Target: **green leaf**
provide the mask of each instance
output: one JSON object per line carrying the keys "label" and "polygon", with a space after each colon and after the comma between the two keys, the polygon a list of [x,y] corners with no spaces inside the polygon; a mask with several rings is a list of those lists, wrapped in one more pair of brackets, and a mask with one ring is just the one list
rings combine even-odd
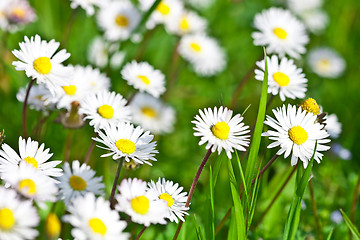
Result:
{"label": "green leaf", "polygon": [[355,239],[360,240],[360,234],[358,230],[354,225],[346,214],[341,208],[340,210],[341,212],[345,222],[348,227],[351,231],[352,233],[355,238]]}
{"label": "green leaf", "polygon": [[241,164],[240,159],[238,155],[238,153],[239,152],[235,151],[237,159],[237,161],[240,173],[241,178],[243,185],[243,189],[245,190],[243,190],[245,194],[245,198],[247,201],[248,197],[248,193],[246,185],[246,183],[244,175]]}
{"label": "green leaf", "polygon": [[332,235],[334,231],[334,227],[333,227],[328,235],[327,240],[331,240]]}
{"label": "green leaf", "polygon": [[234,207],[233,206],[231,210],[230,225],[229,227],[227,239],[230,240],[238,239],[237,234],[237,227],[236,223]]}
{"label": "green leaf", "polygon": [[207,218],[205,230],[206,239],[210,239],[215,240],[215,225],[214,206],[214,194],[213,190],[214,190],[213,176],[213,172],[211,167],[210,165],[210,170],[209,189],[209,198],[208,196],[209,202],[208,207],[207,207],[209,211],[209,217]]}

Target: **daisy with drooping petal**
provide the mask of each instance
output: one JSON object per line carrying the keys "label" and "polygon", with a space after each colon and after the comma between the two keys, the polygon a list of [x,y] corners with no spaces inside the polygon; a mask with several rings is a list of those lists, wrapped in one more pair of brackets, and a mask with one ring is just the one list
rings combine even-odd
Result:
{"label": "daisy with drooping petal", "polygon": [[121,71],[122,78],[126,80],[128,84],[139,90],[141,92],[147,92],[155,97],[159,97],[163,93],[165,92],[165,77],[163,73],[159,70],[153,68],[149,63],[145,62],[137,62],[134,60],[131,62],[126,64]]}
{"label": "daisy with drooping petal", "polygon": [[70,223],[74,227],[71,232],[71,235],[78,240],[116,240],[114,239],[124,240],[129,239],[130,235],[122,231],[126,228],[126,222],[121,220],[118,213],[110,208],[110,203],[102,197],[96,198],[93,193],[88,193],[84,196],[80,196],[74,199],[68,210],[70,214],[63,217],[64,221]]}
{"label": "daisy with drooping petal", "polygon": [[21,201],[20,198],[14,190],[3,188],[5,187],[0,186],[0,239],[5,240],[20,240],[24,239],[29,240],[35,239],[38,235],[38,231],[35,229],[39,223],[40,220],[35,207],[33,206],[31,201]]}
{"label": "daisy with drooping petal", "polygon": [[38,170],[49,176],[58,177],[63,174],[61,169],[55,167],[62,162],[60,161],[49,161],[53,154],[54,153],[49,153],[50,149],[48,147],[46,150],[43,142],[39,147],[39,143],[28,138],[27,141],[21,137],[19,137],[19,151],[20,155],[16,152],[8,145],[4,143],[2,146],[2,150],[0,150],[0,173],[6,173],[9,169],[13,168],[17,168],[21,162],[25,162],[33,167]]}
{"label": "daisy with drooping petal", "polygon": [[72,162],[72,170],[70,167],[69,163],[65,162],[63,167],[64,169],[64,175],[58,178],[59,182],[58,184],[59,188],[59,199],[64,201],[65,205],[69,205],[72,200],[80,196],[84,196],[86,193],[91,192],[97,195],[102,195],[104,191],[105,186],[102,182],[102,176],[98,177],[95,177],[95,171],[90,168],[91,167],[85,164],[80,165],[80,161],[76,160]]}
{"label": "daisy with drooping petal", "polygon": [[302,23],[289,12],[291,11],[273,7],[263,11],[255,16],[254,23],[254,27],[260,31],[252,33],[252,36],[254,40],[254,45],[266,46],[267,53],[275,53],[282,57],[286,54],[292,57],[297,58],[306,51],[305,46],[309,40],[304,24]]}
{"label": "daisy with drooping petal", "polygon": [[154,157],[157,152],[159,151],[155,150],[156,141],[152,141],[154,137],[149,131],[144,132],[144,130],[139,126],[135,128],[132,124],[122,122],[117,125],[112,124],[106,127],[98,132],[98,137],[92,139],[101,143],[107,147],[97,146],[106,150],[110,150],[112,152],[105,154],[101,155],[101,157],[106,157],[111,156],[115,160],[123,157],[126,162],[130,162],[131,159],[140,164],[146,163],[151,166],[153,165],[148,160],[157,161]]}
{"label": "daisy with drooping petal", "polygon": [[24,26],[32,22],[36,21],[37,17],[35,11],[30,5],[28,1],[24,0],[1,0],[0,7],[0,28],[4,31],[14,32],[20,30]]}
{"label": "daisy with drooping petal", "polygon": [[337,114],[329,114],[331,115],[327,115],[325,122],[326,123],[325,128],[326,130],[329,134],[331,138],[338,138],[342,130],[342,125],[339,121],[337,116],[335,115]]}
{"label": "daisy with drooping petal", "polygon": [[134,222],[145,225],[147,227],[151,224],[167,224],[165,219],[168,215],[168,207],[166,201],[158,198],[154,192],[147,191],[146,182],[136,178],[133,179],[123,179],[119,187],[118,186],[119,194],[115,196],[118,203],[115,207],[117,211],[123,212],[130,216],[132,222]]}
{"label": "daisy with drooping petal", "polygon": [[156,182],[152,181],[148,184],[148,191],[153,191],[156,196],[160,199],[166,200],[168,209],[168,214],[167,218],[172,222],[178,223],[178,218],[184,222],[185,220],[183,216],[188,214],[189,207],[184,207],[187,200],[187,193],[182,191],[184,187],[179,187],[179,184],[177,183],[174,184],[172,181],[167,180],[163,178],[162,179],[158,178],[160,179]]}
{"label": "daisy with drooping petal", "polygon": [[323,47],[312,50],[309,54],[308,57],[308,63],[312,70],[314,72],[321,77],[330,78],[337,78],[342,75],[345,69],[346,65],[346,64],[343,58],[336,52],[332,49]]}
{"label": "daisy with drooping petal", "polygon": [[70,57],[70,53],[67,53],[64,49],[55,54],[55,52],[59,47],[60,44],[53,39],[49,42],[42,40],[39,35],[34,35],[36,36],[29,39],[26,35],[25,38],[25,42],[19,42],[20,50],[13,50],[12,53],[21,61],[15,61],[12,63],[15,67],[16,70],[20,71],[24,70],[27,76],[32,78],[36,80],[38,84],[45,83],[51,92],[54,93],[56,88],[60,86],[64,86],[68,84],[68,79],[71,72],[70,70],[62,65],[62,62]]}
{"label": "daisy with drooping petal", "polygon": [[109,0],[71,0],[71,5],[70,5],[72,9],[75,9],[80,6],[82,8],[87,12],[85,13],[89,16],[92,16],[95,12],[95,6],[100,7],[106,6],[104,5],[109,2],[107,1]]}
{"label": "daisy with drooping petal", "polygon": [[131,111],[130,107],[126,106],[127,102],[121,95],[114,92],[103,91],[97,93],[89,94],[81,101],[80,105],[79,114],[86,114],[84,120],[90,119],[89,125],[94,127],[95,131],[110,126],[111,124],[116,125],[122,122],[127,122],[131,120]]}
{"label": "daisy with drooping petal", "polygon": [[205,32],[207,25],[207,23],[205,19],[199,16],[196,12],[192,11],[188,11],[186,10],[179,16],[175,19],[171,21],[168,21],[165,26],[168,32],[173,33],[180,35],[199,33]]}
{"label": "daisy with drooping petal", "polygon": [[[52,95],[48,88],[47,88],[44,83],[39,85],[33,85],[30,90],[27,103],[31,109],[34,109],[38,111],[42,111],[46,112],[49,110],[53,110],[55,106],[48,101],[47,96],[51,96]],[[26,94],[27,87],[19,89],[19,90],[16,96],[19,102],[24,102]]]}
{"label": "daisy with drooping petal", "polygon": [[330,139],[327,138],[329,135],[320,123],[316,122],[317,116],[307,112],[296,106],[288,105],[287,109],[285,105],[279,108],[273,110],[275,117],[275,119],[267,115],[265,122],[264,123],[273,129],[262,134],[262,136],[268,136],[270,140],[275,141],[268,146],[268,148],[273,148],[279,146],[281,147],[276,154],[280,155],[284,154],[284,158],[287,158],[291,153],[291,164],[292,166],[296,165],[299,158],[303,163],[304,168],[306,168],[314,152],[316,141],[317,143],[314,159],[319,163],[322,158],[323,154],[319,152],[327,151],[330,147],[323,144],[329,143]]}
{"label": "daisy with drooping petal", "polygon": [[219,155],[224,148],[229,159],[233,158],[232,157],[232,152],[236,149],[242,151],[246,151],[245,147],[249,147],[249,141],[250,135],[244,135],[250,132],[249,127],[242,122],[243,118],[240,114],[238,114],[232,117],[233,111],[225,107],[221,106],[220,108],[215,107],[213,110],[210,108],[199,110],[200,115],[196,115],[194,120],[191,122],[196,125],[193,129],[195,130],[194,136],[200,136],[201,138],[199,145],[206,143],[206,149],[211,149],[212,152],[218,151]]}
{"label": "daisy with drooping petal", "polygon": [[174,126],[176,118],[174,109],[170,106],[165,104],[159,99],[147,94],[143,93],[137,93],[134,97],[129,105],[131,109],[133,118],[132,122],[140,125],[143,129],[148,130],[152,133],[157,134],[169,133],[173,131]]}
{"label": "daisy with drooping petal", "polygon": [[[271,56],[273,57],[267,59],[268,69],[268,93],[275,95],[279,94],[281,100],[285,101],[286,97],[291,99],[300,98],[304,98],[307,90],[307,80],[304,73],[302,73],[302,69],[297,67],[292,59],[283,58],[279,59],[276,55]],[[255,69],[255,79],[263,81],[264,77],[265,65],[265,60],[260,61],[255,63],[260,69]]]}

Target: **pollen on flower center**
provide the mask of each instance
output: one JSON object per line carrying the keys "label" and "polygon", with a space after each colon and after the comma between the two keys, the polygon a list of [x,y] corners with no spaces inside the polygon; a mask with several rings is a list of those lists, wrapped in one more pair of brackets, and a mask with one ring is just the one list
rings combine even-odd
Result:
{"label": "pollen on flower center", "polygon": [[24,161],[28,163],[29,164],[31,164],[34,168],[38,169],[38,163],[34,158],[27,156],[29,157],[24,158]]}
{"label": "pollen on flower center", "polygon": [[156,113],[155,110],[150,107],[143,107],[141,110],[144,115],[151,118],[155,117]]}
{"label": "pollen on flower center", "polygon": [[200,52],[201,50],[201,48],[199,44],[193,42],[193,43],[190,44],[190,47],[196,52]]}
{"label": "pollen on flower center", "polygon": [[51,63],[49,58],[47,57],[40,57],[33,61],[33,66],[36,71],[41,74],[46,74],[50,73],[51,69]]}
{"label": "pollen on flower center", "polygon": [[69,178],[69,184],[74,190],[78,191],[82,191],[86,189],[87,185],[86,181],[82,178],[76,175],[74,175]]}
{"label": "pollen on flower center", "polygon": [[116,144],[115,144],[118,149],[122,152],[126,154],[131,154],[135,152],[136,148],[136,147],[135,143],[130,140],[126,139],[121,139],[117,140]]}
{"label": "pollen on flower center", "polygon": [[131,206],[132,208],[135,212],[143,215],[147,213],[149,209],[149,199],[143,195],[141,196],[136,197],[131,200]]}
{"label": "pollen on flower center", "polygon": [[127,17],[123,15],[118,15],[115,20],[116,24],[121,27],[127,27],[129,25],[129,21]]}
{"label": "pollen on flower center", "polygon": [[64,91],[67,95],[71,95],[71,96],[75,94],[77,89],[76,86],[72,85],[68,85],[70,86],[64,86],[62,87]]}
{"label": "pollen on flower center", "polygon": [[325,71],[327,71],[329,69],[330,65],[330,61],[327,59],[322,59],[317,62],[317,66],[320,70]]}
{"label": "pollen on flower center", "polygon": [[26,191],[26,193],[32,195],[36,193],[36,186],[33,180],[29,179],[24,179],[19,182],[19,186],[18,186],[21,191]]}
{"label": "pollen on flower center", "polygon": [[189,30],[189,25],[188,21],[186,17],[182,17],[180,23],[180,29],[185,30]]}
{"label": "pollen on flower center", "polygon": [[61,229],[61,224],[56,214],[52,213],[50,213],[47,217],[45,223],[46,228],[46,232],[49,238],[55,238],[60,235]]}
{"label": "pollen on flower center", "polygon": [[273,74],[273,78],[275,82],[279,84],[281,86],[286,86],[288,85],[290,81],[289,77],[285,74],[281,72],[277,72]]}
{"label": "pollen on flower center", "polygon": [[312,115],[318,115],[320,112],[320,107],[317,103],[315,99],[311,98],[306,99],[301,105],[301,108],[306,111],[312,113],[314,114]]}
{"label": "pollen on flower center", "polygon": [[97,233],[103,236],[106,234],[107,228],[103,222],[103,221],[98,218],[93,218],[89,220],[89,225],[93,232]]}
{"label": "pollen on flower center", "polygon": [[224,140],[228,139],[230,129],[229,125],[225,122],[224,122],[220,121],[222,122],[218,122],[213,126],[212,126],[211,130],[214,135],[218,138],[222,140]]}
{"label": "pollen on flower center", "polygon": [[170,10],[169,6],[165,4],[162,2],[160,2],[156,9],[162,14],[165,15],[169,14]]}
{"label": "pollen on flower center", "polygon": [[167,193],[163,193],[158,197],[161,199],[165,200],[167,202],[167,206],[170,207],[174,204],[174,200],[171,195],[170,195]]}
{"label": "pollen on flower center", "polygon": [[138,77],[141,81],[147,85],[151,84],[150,83],[150,80],[148,79],[149,78],[143,75],[138,75]]}
{"label": "pollen on flower center", "polygon": [[103,105],[98,108],[98,112],[103,118],[110,119],[113,117],[114,113],[114,108],[113,110],[112,106],[108,105],[104,104],[106,105]]}
{"label": "pollen on flower center", "polygon": [[301,144],[305,143],[308,138],[308,135],[306,131],[303,127],[297,125],[297,126],[292,127],[288,132],[288,134],[291,140],[298,145],[303,145]]}
{"label": "pollen on flower center", "polygon": [[278,38],[283,39],[283,40],[287,38],[287,33],[284,29],[280,28],[277,27],[276,29],[275,27],[273,31],[274,33]]}
{"label": "pollen on flower center", "polygon": [[10,209],[6,208],[2,208],[1,210],[0,208],[0,229],[4,231],[10,230],[14,225],[15,224],[15,220],[13,214],[13,213]]}

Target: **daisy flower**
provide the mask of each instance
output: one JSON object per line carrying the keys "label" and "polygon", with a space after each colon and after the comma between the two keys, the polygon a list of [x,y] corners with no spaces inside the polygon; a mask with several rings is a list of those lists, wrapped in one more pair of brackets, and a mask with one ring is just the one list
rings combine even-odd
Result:
{"label": "daisy flower", "polygon": [[[102,68],[104,68],[108,63],[109,54],[112,52],[111,50],[115,51],[119,47],[118,44],[111,44],[102,37],[101,38],[100,36],[93,39],[88,48],[88,58],[87,58],[89,62],[97,67]],[[115,49],[113,49],[113,46],[115,46]]]}
{"label": "daisy flower", "polygon": [[[302,73],[302,69],[297,67],[292,59],[283,58],[279,59],[275,54],[271,58],[267,57],[268,69],[268,93],[275,95],[279,94],[281,100],[285,101],[286,97],[291,99],[300,98],[304,98],[307,90],[307,80],[304,73]],[[263,81],[264,77],[265,67],[265,60],[260,61],[255,63],[261,69],[255,69],[255,80]]]}
{"label": "daisy flower", "polygon": [[300,14],[299,15],[299,16],[302,20],[306,26],[309,31],[314,32],[312,33],[318,34],[322,33],[328,24],[329,22],[329,17],[326,12],[320,9],[313,9],[315,10],[306,11]]}
{"label": "daisy flower", "polygon": [[23,26],[32,22],[36,21],[37,17],[35,11],[30,5],[28,1],[24,0],[2,0],[0,4],[0,28],[6,31],[14,32],[20,30]]}
{"label": "daisy flower", "polygon": [[105,38],[111,41],[125,40],[129,38],[133,30],[136,28],[140,21],[140,14],[138,11],[130,1],[113,1],[108,4],[102,8],[100,10],[97,16],[98,25],[104,30],[105,34]]}
{"label": "daisy flower", "polygon": [[121,221],[118,213],[110,208],[110,203],[102,197],[96,198],[92,193],[88,193],[84,196],[80,196],[73,200],[72,203],[68,209],[69,215],[65,215],[63,219],[65,222],[69,222],[73,227],[71,234],[75,239],[82,240],[96,240],[100,239],[107,240],[115,239],[124,240],[129,239],[130,235],[123,232],[127,225],[125,221]]}
{"label": "daisy flower", "polygon": [[24,70],[27,76],[37,80],[37,84],[44,83],[53,94],[58,86],[66,86],[68,83],[69,73],[69,69],[63,66],[61,63],[70,57],[70,53],[67,53],[64,49],[55,54],[55,52],[58,48],[60,44],[53,39],[49,42],[42,40],[38,34],[34,37],[29,38],[25,35],[25,42],[19,42],[20,50],[13,50],[12,53],[21,61],[15,61],[12,63],[15,67],[16,70],[20,71]]}
{"label": "daisy flower", "polygon": [[84,120],[90,119],[89,125],[94,127],[95,131],[110,126],[111,124],[116,125],[122,122],[127,122],[131,120],[131,111],[130,107],[126,106],[127,102],[121,95],[114,92],[103,91],[98,93],[88,94],[80,103],[81,106],[79,110],[80,114],[86,114]]}
{"label": "daisy flower", "polygon": [[196,12],[187,10],[182,12],[182,14],[172,21],[168,21],[166,25],[165,26],[168,32],[178,34],[176,35],[181,35],[206,32],[205,31],[207,26],[207,21],[203,18],[199,16]]}
{"label": "daisy flower", "polygon": [[31,166],[35,169],[49,176],[58,177],[63,174],[61,169],[55,167],[61,163],[61,161],[49,161],[53,154],[54,153],[49,153],[50,149],[48,147],[46,150],[43,142],[40,146],[37,141],[30,140],[32,139],[28,137],[27,141],[21,137],[19,137],[19,151],[20,155],[15,151],[8,145],[4,143],[1,147],[0,154],[0,173],[5,173],[9,171],[9,169],[16,168],[22,163],[20,162],[25,162]]}
{"label": "daisy flower", "polygon": [[308,113],[312,113],[314,115],[318,115],[322,112],[321,108],[317,103],[315,99],[311,98],[308,98],[302,102],[300,106],[300,108]]}
{"label": "daisy flower", "polygon": [[338,138],[342,130],[342,125],[339,121],[337,116],[335,115],[337,114],[329,114],[331,115],[327,115],[325,122],[326,123],[325,128],[326,130],[329,134],[331,138]]}
{"label": "daisy flower", "polygon": [[309,54],[308,57],[308,63],[312,70],[314,72],[321,77],[330,78],[336,78],[340,77],[343,73],[346,67],[346,64],[343,58],[336,52],[332,49],[324,47],[323,47],[312,50]]}
{"label": "daisy flower", "polygon": [[64,169],[64,175],[58,178],[59,182],[58,184],[59,190],[59,199],[64,201],[65,205],[69,205],[72,200],[80,196],[84,196],[86,193],[91,192],[97,195],[101,195],[105,192],[103,190],[105,186],[102,182],[102,176],[98,177],[95,177],[95,171],[91,169],[88,165],[84,164],[80,165],[80,161],[76,160],[72,162],[72,170],[70,167],[69,163],[65,162],[63,167]]}
{"label": "daisy flower", "polygon": [[[46,112],[49,110],[53,110],[55,106],[51,102],[50,104],[47,98],[49,96],[53,97],[52,96],[52,95],[48,88],[47,88],[44,83],[39,85],[33,85],[30,90],[27,103],[31,109],[35,109],[37,111],[42,111]],[[19,89],[19,90],[16,96],[16,97],[20,102],[24,102],[25,97],[26,95],[27,87]]]}
{"label": "daisy flower", "polygon": [[146,163],[151,166],[153,165],[148,160],[157,161],[154,157],[157,152],[159,151],[155,150],[156,142],[151,140],[155,137],[148,131],[144,132],[144,130],[139,126],[135,128],[132,124],[122,122],[117,125],[112,124],[106,127],[102,130],[99,130],[98,137],[92,139],[105,145],[107,147],[97,146],[99,147],[112,152],[101,155],[101,157],[106,157],[111,156],[115,160],[123,157],[126,162],[130,162],[131,159],[140,164]]}
{"label": "daisy flower", "polygon": [[168,209],[168,214],[167,218],[172,222],[178,223],[178,218],[184,222],[185,220],[183,216],[188,215],[187,211],[189,208],[185,206],[187,199],[187,193],[182,191],[184,187],[179,187],[179,184],[177,183],[174,184],[172,181],[167,180],[163,178],[161,179],[159,178],[157,182],[152,181],[148,185],[148,191],[152,191],[156,195],[158,199],[162,199],[166,201]]}
{"label": "daisy flower", "polygon": [[35,207],[33,206],[31,201],[21,201],[20,198],[14,190],[3,188],[5,187],[0,186],[0,239],[5,240],[20,240],[24,239],[28,240],[35,239],[38,235],[38,231],[35,229],[38,225],[40,220]]}
{"label": "daisy flower", "polygon": [[213,110],[210,108],[199,110],[200,115],[196,115],[194,120],[191,122],[196,125],[193,129],[195,130],[194,136],[200,136],[201,138],[199,145],[206,143],[206,149],[211,149],[212,153],[217,149],[219,155],[224,148],[229,159],[233,158],[232,157],[232,151],[233,153],[235,148],[241,151],[246,151],[245,147],[249,147],[249,141],[250,135],[244,135],[250,132],[249,127],[242,122],[243,118],[240,114],[238,114],[232,117],[233,111],[228,109],[221,106],[219,109],[216,106]]}
{"label": "daisy flower", "polygon": [[314,152],[316,141],[317,145],[314,158],[319,164],[323,154],[319,152],[323,152],[331,148],[323,144],[329,143],[330,139],[327,138],[329,135],[320,123],[316,122],[317,116],[307,112],[295,106],[288,105],[287,109],[284,104],[282,108],[278,108],[273,110],[275,117],[275,119],[267,115],[265,122],[264,123],[273,129],[262,134],[262,136],[268,136],[270,140],[275,141],[268,146],[268,148],[273,148],[279,146],[281,147],[276,154],[280,155],[284,154],[284,158],[287,158],[291,153],[291,165],[293,166],[297,164],[299,157],[303,164],[304,168],[306,168]]}
{"label": "daisy flower", "polygon": [[286,54],[292,57],[297,58],[306,51],[305,46],[309,40],[304,24],[302,23],[291,14],[290,11],[279,8],[272,7],[272,8],[263,11],[255,16],[254,23],[254,27],[260,31],[252,33],[252,36],[254,40],[254,45],[266,46],[267,53],[274,53],[279,54],[281,58]]}
{"label": "daisy flower", "polygon": [[92,16],[95,12],[95,6],[100,7],[106,6],[104,5],[109,2],[107,1],[109,0],[69,0],[71,1],[71,5],[70,5],[72,9],[75,9],[80,6],[82,8],[87,12],[85,13],[89,16]]}
{"label": "daisy flower", "polygon": [[167,224],[165,219],[168,215],[168,207],[166,201],[158,198],[154,192],[147,191],[146,182],[136,178],[132,179],[124,179],[118,188],[119,194],[115,196],[118,203],[115,207],[117,211],[123,212],[130,216],[132,222],[134,222],[145,225],[147,227],[151,224]]}
{"label": "daisy flower", "polygon": [[133,118],[132,122],[139,125],[143,128],[155,134],[171,133],[173,130],[176,118],[174,109],[170,106],[165,104],[159,99],[147,94],[143,93],[137,93],[134,97],[129,105],[131,109]]}
{"label": "daisy flower", "polygon": [[131,62],[126,64],[123,68],[121,72],[122,78],[126,80],[128,84],[133,86],[133,87],[141,92],[147,92],[155,97],[159,97],[163,93],[165,92],[165,77],[163,73],[159,70],[153,68],[149,63],[145,62],[141,62],[139,63],[134,60]]}

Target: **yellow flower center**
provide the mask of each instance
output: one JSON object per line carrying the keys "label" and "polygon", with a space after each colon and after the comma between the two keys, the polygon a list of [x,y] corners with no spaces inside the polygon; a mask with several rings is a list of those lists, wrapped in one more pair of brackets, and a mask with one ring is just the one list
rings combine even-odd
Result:
{"label": "yellow flower center", "polygon": [[41,74],[46,74],[50,73],[51,69],[51,63],[49,58],[47,57],[40,57],[33,61],[33,66],[36,71]]}
{"label": "yellow flower center", "polygon": [[47,217],[45,223],[46,232],[49,238],[55,238],[60,235],[61,229],[61,224],[56,214],[52,213],[50,213]]}
{"label": "yellow flower center", "polygon": [[34,158],[27,156],[29,157],[24,158],[24,161],[28,163],[29,164],[31,164],[34,168],[38,169],[38,163]]}
{"label": "yellow flower center", "polygon": [[229,125],[225,122],[224,122],[220,121],[222,122],[218,122],[213,126],[212,126],[211,130],[214,135],[218,138],[222,140],[224,140],[228,139],[230,129]]}
{"label": "yellow flower center", "polygon": [[160,2],[156,9],[162,14],[165,15],[169,14],[170,10],[169,6],[165,4],[162,2]]}
{"label": "yellow flower center", "polygon": [[189,30],[189,23],[186,17],[182,17],[180,21],[180,29],[185,31],[188,30]]}
{"label": "yellow flower center", "polygon": [[2,208],[1,210],[0,208],[0,229],[4,231],[10,230],[14,225],[15,224],[15,220],[13,214],[13,213],[10,209],[6,208]]}
{"label": "yellow flower center", "polygon": [[273,32],[274,32],[275,35],[279,38],[284,40],[285,38],[286,40],[287,34],[287,33],[284,29],[280,28],[274,28]]}
{"label": "yellow flower center", "polygon": [[122,152],[126,154],[130,154],[134,152],[135,152],[136,147],[135,143],[130,140],[126,139],[119,139],[115,144],[118,149]]}
{"label": "yellow flower center", "polygon": [[27,15],[26,14],[23,8],[17,7],[13,8],[11,11],[11,15],[13,15],[20,19],[25,19],[23,18]]}
{"label": "yellow flower center", "polygon": [[308,135],[304,128],[298,125],[293,127],[288,131],[288,134],[291,140],[298,145],[302,145],[308,139]]}
{"label": "yellow flower center", "polygon": [[273,74],[273,78],[275,82],[279,84],[281,86],[286,86],[288,85],[290,81],[289,77],[285,74],[281,72],[277,72]]}
{"label": "yellow flower center", "polygon": [[149,199],[143,195],[141,196],[136,197],[131,200],[131,206],[133,210],[137,213],[142,214],[142,215],[147,213],[149,209]]}
{"label": "yellow flower center", "polygon": [[313,115],[318,115],[320,112],[320,107],[317,103],[313,98],[309,98],[305,100],[301,105],[302,109],[308,112],[313,113]]}
{"label": "yellow flower center", "polygon": [[69,184],[74,190],[78,191],[82,191],[86,189],[87,185],[86,181],[82,178],[76,175],[72,175],[74,176],[71,176],[69,180]]}
{"label": "yellow flower center", "polygon": [[138,77],[141,81],[147,85],[149,85],[150,81],[151,80],[147,79],[149,78],[143,75],[138,75]]}
{"label": "yellow flower center", "polygon": [[174,199],[167,193],[162,193],[159,198],[164,200],[167,201],[167,206],[170,207],[174,204]]}
{"label": "yellow flower center", "polygon": [[193,42],[193,43],[190,44],[190,47],[196,52],[200,52],[201,50],[201,48],[199,44]]}
{"label": "yellow flower center", "polygon": [[322,71],[328,71],[330,66],[330,61],[327,59],[322,59],[318,61],[317,64],[317,68],[318,68]]}
{"label": "yellow flower center", "polygon": [[129,23],[129,21],[127,17],[123,15],[118,15],[115,20],[116,24],[121,27],[127,27]]}
{"label": "yellow flower center", "polygon": [[114,113],[114,108],[113,110],[112,106],[108,105],[104,104],[106,105],[103,105],[98,108],[98,112],[103,118],[110,119],[113,117]]}
{"label": "yellow flower center", "polygon": [[150,107],[143,107],[141,110],[144,115],[150,118],[151,118],[155,117],[156,113],[155,110]]}
{"label": "yellow flower center", "polygon": [[36,193],[36,186],[33,180],[29,179],[24,179],[19,182],[19,188],[20,190],[25,192],[30,195],[32,195]]}
{"label": "yellow flower center", "polygon": [[89,220],[89,225],[90,227],[93,231],[94,232],[99,234],[103,236],[106,234],[107,228],[103,222],[103,221],[98,218],[93,218]]}
{"label": "yellow flower center", "polygon": [[68,85],[70,86],[64,86],[62,87],[65,92],[67,95],[72,95],[70,96],[74,95],[77,89],[76,86],[72,85]]}

